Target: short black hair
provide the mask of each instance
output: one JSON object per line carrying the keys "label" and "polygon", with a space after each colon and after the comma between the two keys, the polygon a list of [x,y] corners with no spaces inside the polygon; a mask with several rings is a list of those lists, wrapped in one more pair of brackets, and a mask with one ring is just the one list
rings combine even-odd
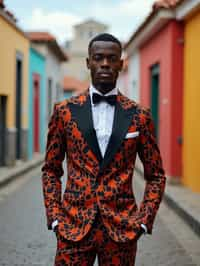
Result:
{"label": "short black hair", "polygon": [[99,34],[92,39],[91,40],[89,43],[88,47],[88,51],[89,53],[93,43],[98,41],[113,42],[117,44],[118,44],[119,47],[121,52],[122,52],[122,45],[120,41],[115,37],[112,35],[108,33],[101,33],[103,34]]}

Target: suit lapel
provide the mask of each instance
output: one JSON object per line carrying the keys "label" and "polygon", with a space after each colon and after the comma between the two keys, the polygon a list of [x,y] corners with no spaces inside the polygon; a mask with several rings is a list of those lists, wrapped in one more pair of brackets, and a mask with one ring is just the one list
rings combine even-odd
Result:
{"label": "suit lapel", "polygon": [[101,166],[101,170],[103,170],[110,162],[118,150],[123,140],[124,139],[129,126],[132,120],[133,115],[135,110],[134,106],[128,109],[123,108],[119,101],[118,100],[116,104],[115,111],[113,125],[112,132],[103,160]]}
{"label": "suit lapel", "polygon": [[78,126],[80,130],[88,144],[90,148],[93,152],[97,158],[100,164],[102,161],[102,156],[99,147],[97,139],[95,130],[93,124],[91,103],[89,94],[87,94],[86,101],[81,104],[79,102],[78,104],[70,103],[69,105],[70,111],[71,109],[72,116],[77,123]]}

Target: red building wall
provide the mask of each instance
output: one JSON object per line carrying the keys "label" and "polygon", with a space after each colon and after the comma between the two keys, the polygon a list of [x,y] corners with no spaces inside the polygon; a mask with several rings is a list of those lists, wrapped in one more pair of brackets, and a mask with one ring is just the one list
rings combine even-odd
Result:
{"label": "red building wall", "polygon": [[181,145],[178,141],[178,137],[182,135],[182,105],[183,83],[183,25],[175,21],[171,21],[160,31],[143,45],[140,50],[141,64],[140,63],[141,79],[141,89],[140,96],[141,104],[150,107],[150,87],[151,89],[150,70],[151,66],[158,63],[160,64],[159,105],[159,135],[158,137],[159,145],[163,159],[166,174],[171,177],[181,177],[181,161],[182,163],[181,154]]}

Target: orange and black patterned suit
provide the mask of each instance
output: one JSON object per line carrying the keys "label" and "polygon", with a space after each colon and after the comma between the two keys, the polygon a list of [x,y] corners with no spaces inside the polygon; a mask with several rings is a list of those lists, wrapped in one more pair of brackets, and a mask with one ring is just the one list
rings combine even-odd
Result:
{"label": "orange and black patterned suit", "polygon": [[[49,124],[49,129],[45,162],[42,169],[43,173],[42,180],[48,227],[50,230],[53,221],[58,220],[58,231],[60,236],[64,239],[75,242],[79,241],[84,238],[89,231],[95,219],[96,214],[99,210],[102,221],[110,238],[116,242],[120,243],[124,243],[135,239],[142,223],[146,225],[149,233],[151,235],[153,223],[163,195],[165,184],[165,178],[160,155],[156,142],[153,123],[149,110],[143,108],[120,93],[117,96],[112,133],[107,148],[104,158],[102,158],[93,126],[90,97],[88,91],[80,95],[55,105],[54,111]],[[146,182],[146,186],[143,201],[138,209],[132,187],[132,180],[136,157],[137,152],[144,166],[144,175]],[[61,198],[61,182],[60,178],[63,174],[62,163],[66,155],[67,161],[67,173],[68,177],[63,198]],[[138,136],[131,138],[125,138],[126,133],[139,132]]]}

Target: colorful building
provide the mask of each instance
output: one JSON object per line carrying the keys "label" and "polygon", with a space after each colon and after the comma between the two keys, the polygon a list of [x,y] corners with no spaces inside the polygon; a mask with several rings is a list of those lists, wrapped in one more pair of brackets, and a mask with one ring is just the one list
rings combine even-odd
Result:
{"label": "colorful building", "polygon": [[45,66],[46,62],[45,57],[32,47],[30,48],[29,69],[29,120],[28,143],[28,155],[29,159],[32,159],[34,153],[40,153],[44,152],[45,148],[45,136],[46,126],[45,128],[46,123],[45,118],[46,120],[46,92],[45,88],[46,78]]}
{"label": "colorful building", "polygon": [[151,109],[155,125],[156,133],[161,151],[167,176],[175,181],[179,180],[182,174],[182,106],[183,84],[183,24],[175,19],[174,7],[166,8],[163,6],[154,6],[151,13],[144,22],[133,35],[125,46],[128,51],[132,50],[129,48],[134,47],[135,51],[139,50],[139,54],[140,68],[139,72],[140,94],[140,102],[143,106],[150,107]]}
{"label": "colorful building", "polygon": [[156,131],[167,175],[171,181],[178,181],[195,191],[200,192],[200,180],[199,176],[200,168],[199,160],[200,154],[200,141],[198,137],[198,133],[200,129],[199,122],[200,113],[199,102],[200,94],[198,86],[200,82],[199,70],[200,64],[200,54],[199,50],[200,44],[200,4],[199,0],[161,0],[154,3],[152,11],[132,36],[126,44],[125,47],[130,62],[132,54],[139,52],[139,60],[140,70],[138,74],[140,81],[140,101],[142,105],[147,106],[151,108],[156,127]]}
{"label": "colorful building", "polygon": [[181,177],[182,161],[182,144],[181,140],[182,136],[182,110],[183,82],[183,28],[182,24],[170,19],[168,23],[154,36],[140,47],[141,63],[140,70],[141,74],[140,84],[141,82],[141,102],[143,105],[150,106],[155,125],[157,135],[164,162],[167,175],[171,178],[176,179]]}
{"label": "colorful building", "polygon": [[0,7],[0,67],[1,71],[0,86],[0,112],[1,116],[0,131],[0,165],[14,165],[16,160],[27,160],[28,123],[28,76],[29,54],[29,40],[21,29],[17,25],[14,17],[6,8],[1,0]]}
{"label": "colorful building", "polygon": [[200,98],[200,76],[199,72],[200,66],[200,2],[197,0],[192,0],[190,1],[185,1],[178,7],[177,12],[177,19],[184,21],[184,88],[183,115],[183,172],[183,176],[182,180],[184,184],[192,189],[193,191],[200,192],[200,165],[199,161],[200,155],[200,137],[199,139],[200,125],[199,121],[200,115],[200,106],[199,102]]}
{"label": "colorful building", "polygon": [[53,106],[56,102],[60,101],[63,97],[62,81],[61,64],[67,60],[67,56],[57,42],[54,36],[47,32],[28,32],[27,34],[31,41],[32,47],[36,49],[41,54],[46,58],[46,65],[45,69],[46,75],[45,93],[46,97],[46,115],[45,119],[46,123],[46,126],[52,112]]}

